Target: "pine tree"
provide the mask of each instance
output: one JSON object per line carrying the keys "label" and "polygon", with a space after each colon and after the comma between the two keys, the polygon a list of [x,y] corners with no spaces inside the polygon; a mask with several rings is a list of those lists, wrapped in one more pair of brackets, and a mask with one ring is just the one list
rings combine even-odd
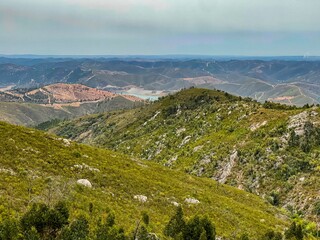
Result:
{"label": "pine tree", "polygon": [[173,216],[165,227],[164,232],[165,236],[168,236],[173,238],[180,233],[182,233],[184,230],[186,224],[183,217],[183,211],[181,206],[178,206],[175,215]]}

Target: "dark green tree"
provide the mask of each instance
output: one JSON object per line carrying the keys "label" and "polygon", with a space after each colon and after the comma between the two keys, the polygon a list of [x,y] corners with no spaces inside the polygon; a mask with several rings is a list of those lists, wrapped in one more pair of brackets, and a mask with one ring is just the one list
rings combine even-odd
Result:
{"label": "dark green tree", "polygon": [[285,233],[285,238],[288,239],[303,240],[303,230],[301,225],[299,224],[297,225],[294,221],[290,226],[288,230]]}
{"label": "dark green tree", "polygon": [[247,233],[245,233],[241,234],[241,236],[239,238],[239,240],[249,240],[250,239]]}
{"label": "dark green tree", "polygon": [[165,236],[168,236],[173,238],[180,233],[182,233],[184,230],[186,223],[185,223],[183,211],[181,206],[178,206],[176,210],[176,212],[174,216],[170,219],[168,223],[165,227],[164,232]]}
{"label": "dark green tree", "polygon": [[267,232],[262,238],[262,240],[282,240],[283,238],[282,234],[278,232],[273,232],[275,231],[271,230]]}
{"label": "dark green tree", "polygon": [[188,221],[184,229],[183,234],[183,238],[186,240],[195,240],[200,239],[200,237],[206,236],[206,240],[214,240],[215,238],[215,229],[213,225],[207,217],[200,218],[199,216],[195,216]]}
{"label": "dark green tree", "polygon": [[20,221],[20,223],[23,234],[26,234],[30,232],[32,228],[36,228],[35,229],[42,239],[50,239],[54,238],[63,227],[63,226],[68,224],[69,212],[67,207],[65,203],[59,201],[54,207],[50,209],[47,205],[43,204],[33,204],[30,210],[23,215]]}
{"label": "dark green tree", "polygon": [[149,215],[145,212],[143,212],[142,215],[142,219],[145,225],[149,225]]}
{"label": "dark green tree", "polygon": [[119,228],[115,226],[115,217],[114,213],[109,213],[104,224],[103,224],[101,220],[100,221],[98,224],[98,227],[96,233],[96,240],[107,240],[111,239],[118,240],[123,240],[127,239],[123,228]]}
{"label": "dark green tree", "polygon": [[44,204],[33,204],[30,210],[23,215],[20,221],[21,227],[21,228],[24,234],[30,231],[33,226],[41,236],[44,236],[46,226],[48,217],[49,207]]}
{"label": "dark green tree", "polygon": [[14,220],[7,219],[0,223],[0,239],[2,240],[6,240],[17,239],[17,237],[19,232],[18,223]]}
{"label": "dark green tree", "polygon": [[78,218],[70,224],[70,226],[64,228],[61,233],[60,239],[65,240],[85,240],[88,238],[89,232],[89,228],[88,221],[85,216],[81,216]]}
{"label": "dark green tree", "polygon": [[[319,222],[320,212],[320,201],[318,200],[314,205],[314,212],[316,215],[318,219]],[[317,227],[317,238],[319,235],[319,230]]]}

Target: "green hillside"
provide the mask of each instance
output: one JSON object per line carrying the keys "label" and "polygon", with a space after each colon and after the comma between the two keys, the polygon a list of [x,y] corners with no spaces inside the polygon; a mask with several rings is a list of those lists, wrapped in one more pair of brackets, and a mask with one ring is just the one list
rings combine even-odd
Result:
{"label": "green hillside", "polygon": [[318,191],[320,187],[320,111],[318,107],[308,108],[296,108],[270,103],[262,104],[218,91],[201,89],[188,89],[173,95],[167,96],[152,104],[138,109],[84,117],[73,121],[61,123],[53,131],[59,135],[81,142],[116,150],[132,156],[154,161],[171,168],[195,175],[214,179],[227,184],[259,195],[275,205],[284,207],[295,213],[308,217],[312,220],[316,220],[314,208],[318,201]]}
{"label": "green hillside", "polygon": [[[144,210],[150,217],[151,230],[161,237],[164,226],[176,209],[173,202],[181,204],[187,216],[198,214],[207,214],[216,226],[218,236],[235,236],[245,232],[256,238],[271,229],[283,230],[286,225],[286,218],[280,211],[255,195],[224,185],[218,184],[214,181],[209,179],[196,177],[163,167],[157,164],[107,150],[99,149],[79,144],[31,129],[15,126],[0,122],[0,163],[1,189],[0,222],[10,217],[19,217],[35,202],[43,202],[51,206],[60,200],[65,200],[71,210],[71,219],[82,214],[88,215],[88,208],[92,202],[94,214],[89,218],[92,229],[96,220],[106,215],[110,210],[115,212],[117,224],[133,231],[139,217]],[[91,182],[92,188],[81,186],[75,183],[79,179],[86,179]],[[196,199],[201,203],[195,204],[185,202],[186,197]],[[139,195],[147,197],[147,202],[142,202],[136,199]]]}
{"label": "green hillside", "polygon": [[131,108],[142,105],[141,103],[128,100],[123,97],[119,96],[114,98],[110,100],[95,102],[84,102],[77,106],[67,105],[59,107],[54,107],[48,104],[44,105],[32,103],[2,102],[0,102],[0,120],[3,121],[18,125],[26,125],[33,126],[48,121],[55,119],[70,119],[88,114],[110,111],[120,109],[126,109]]}

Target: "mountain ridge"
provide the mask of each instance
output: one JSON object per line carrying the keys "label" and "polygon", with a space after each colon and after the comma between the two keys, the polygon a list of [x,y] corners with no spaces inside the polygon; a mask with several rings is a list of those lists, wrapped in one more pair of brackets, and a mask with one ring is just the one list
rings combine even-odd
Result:
{"label": "mountain ridge", "polygon": [[315,220],[314,205],[318,202],[317,194],[319,174],[320,134],[320,111],[319,107],[307,108],[297,108],[268,102],[263,104],[244,98],[233,96],[225,92],[202,89],[186,89],[176,94],[164,97],[149,105],[140,108],[122,112],[109,113],[97,116],[93,115],[62,123],[50,130],[59,135],[81,142],[111,149],[144,159],[154,161],[166,166],[195,175],[212,178],[218,181],[255,193],[276,204],[304,214],[311,219]]}

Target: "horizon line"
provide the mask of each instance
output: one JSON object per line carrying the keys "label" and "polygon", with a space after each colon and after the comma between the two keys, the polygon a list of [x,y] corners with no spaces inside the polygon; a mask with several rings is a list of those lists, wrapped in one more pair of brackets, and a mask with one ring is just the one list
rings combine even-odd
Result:
{"label": "horizon line", "polygon": [[164,57],[186,58],[190,57],[215,58],[229,58],[233,57],[238,58],[291,58],[302,58],[306,59],[311,58],[320,58],[320,55],[236,55],[238,54],[233,55],[229,54],[225,55],[201,54],[28,54],[1,54],[0,52],[0,57],[4,57],[11,58],[9,57],[28,58],[36,57],[45,58],[87,58],[85,57],[92,58],[141,58],[145,57],[146,58],[155,57],[159,58]]}

